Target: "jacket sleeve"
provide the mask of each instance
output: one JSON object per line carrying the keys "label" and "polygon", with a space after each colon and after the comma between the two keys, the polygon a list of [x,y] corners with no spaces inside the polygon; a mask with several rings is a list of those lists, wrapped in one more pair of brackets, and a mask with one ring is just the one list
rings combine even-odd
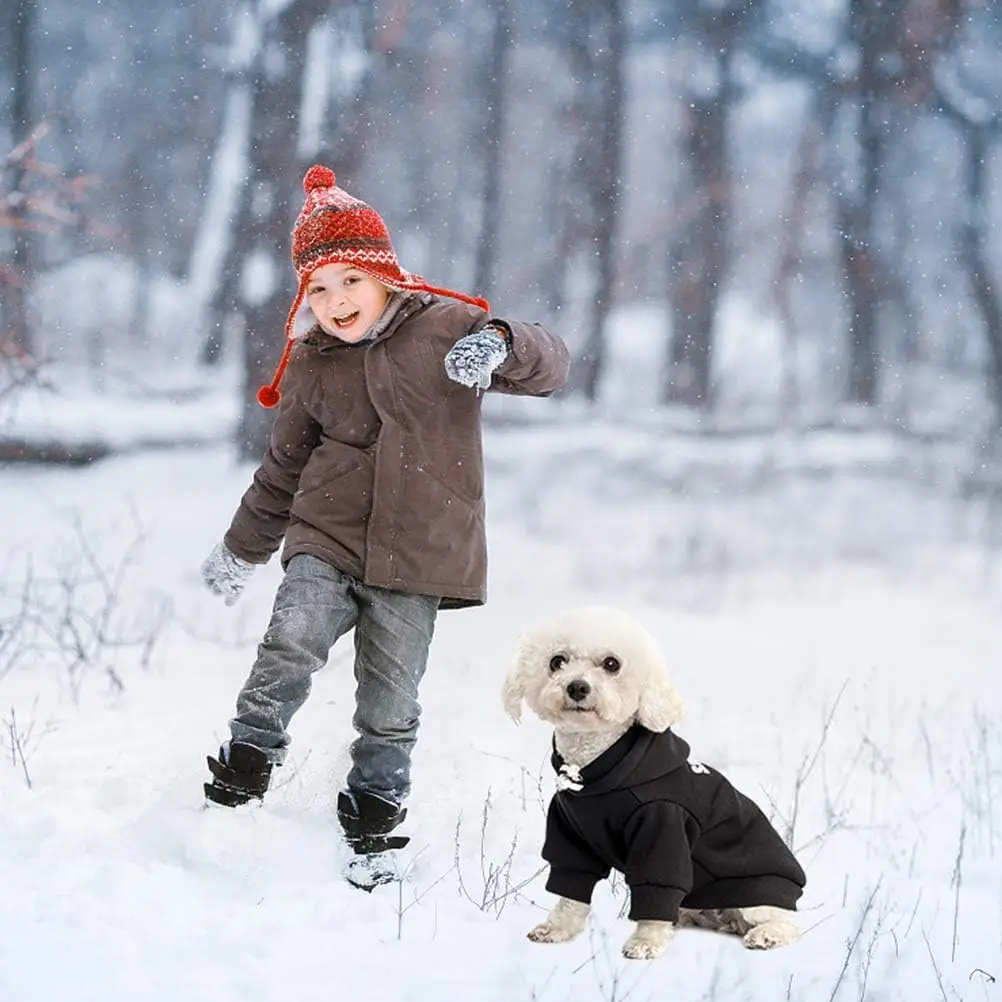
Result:
{"label": "jacket sleeve", "polygon": [[320,439],[320,424],[310,415],[301,388],[303,370],[308,363],[301,359],[298,366],[290,364],[267,450],[242,500],[224,537],[224,544],[238,556],[253,563],[265,563],[278,548],[288,526],[291,507],[304,467]]}
{"label": "jacket sleeve", "polygon": [[570,354],[563,340],[538,324],[504,320],[494,320],[493,322],[505,328],[511,335],[509,355],[494,374],[491,390],[515,395],[546,396],[563,386],[567,379],[570,367]]}
{"label": "jacket sleeve", "polygon": [[671,802],[659,801],[642,805],[627,821],[624,832],[626,847],[625,879],[630,889],[630,920],[655,920],[677,922],[680,903],[693,887],[691,847],[699,832],[697,823],[683,808]]}
{"label": "jacket sleeve", "polygon": [[590,903],[595,884],[609,876],[610,869],[566,821],[553,798],[550,803],[546,825],[546,834],[541,856],[550,864],[550,872],[545,886],[547,891],[575,901]]}

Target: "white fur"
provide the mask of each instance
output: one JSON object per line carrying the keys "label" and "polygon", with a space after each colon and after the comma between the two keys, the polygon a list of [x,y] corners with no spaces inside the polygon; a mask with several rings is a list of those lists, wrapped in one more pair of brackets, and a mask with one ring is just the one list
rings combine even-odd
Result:
{"label": "white fur", "polygon": [[545,921],[534,928],[528,933],[528,938],[534,941],[551,943],[568,941],[578,936],[584,930],[590,908],[589,904],[560,897]]}
{"label": "white fur", "polygon": [[[565,733],[601,733],[635,719],[650,730],[660,732],[682,719],[682,705],[655,639],[632,618],[615,609],[592,607],[567,612],[520,639],[502,691],[505,709],[517,722],[523,699],[537,715]],[[566,685],[575,680],[586,682],[593,689],[588,698],[577,704],[567,698]],[[618,674],[610,675],[602,666],[603,658],[613,655],[623,664]],[[558,672],[549,671],[550,658],[560,653],[568,658],[568,664]]]}
{"label": "white fur", "polygon": [[[585,766],[618,740],[635,722],[658,733],[681,720],[683,707],[656,639],[634,618],[618,610],[605,607],[588,607],[563,613],[520,637],[501,693],[506,712],[518,723],[523,700],[538,717],[554,725],[556,749],[572,772]],[[801,936],[790,912],[770,905],[735,909],[694,911],[683,908],[679,923],[739,934],[747,948],[764,949],[790,944]],[[527,934],[534,942],[565,942],[579,935],[586,927],[589,905],[560,897],[544,922]],[[639,921],[622,950],[627,958],[652,959],[663,955],[675,931],[673,922]],[[615,658],[619,670],[611,673],[609,658]],[[567,660],[552,668],[553,657]]]}

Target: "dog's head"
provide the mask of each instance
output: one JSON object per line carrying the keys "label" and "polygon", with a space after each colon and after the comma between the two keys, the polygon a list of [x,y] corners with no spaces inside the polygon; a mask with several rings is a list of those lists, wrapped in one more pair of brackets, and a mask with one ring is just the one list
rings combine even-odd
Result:
{"label": "dog's head", "polygon": [[632,617],[616,609],[593,607],[565,612],[521,636],[502,691],[504,707],[513,720],[519,721],[523,699],[540,718],[565,731],[601,731],[634,719],[650,731],[661,732],[682,718],[682,702],[669,677],[666,664],[654,637]]}

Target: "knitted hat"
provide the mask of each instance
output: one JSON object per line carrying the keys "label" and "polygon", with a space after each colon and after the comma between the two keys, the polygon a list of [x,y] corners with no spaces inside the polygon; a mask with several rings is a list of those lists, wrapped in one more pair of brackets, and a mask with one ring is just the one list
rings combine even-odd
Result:
{"label": "knitted hat", "polygon": [[400,266],[386,227],[378,213],[368,205],[337,186],[334,172],[321,165],[314,165],[307,171],[303,182],[306,198],[292,231],[292,262],[300,283],[285,326],[285,348],[271,383],[258,389],[257,400],[267,409],[276,406],[280,398],[278,387],[288,362],[295,337],[294,326],[297,313],[305,297],[309,277],[317,268],[334,263],[349,264],[394,290],[407,291],[423,291],[449,297],[475,305],[486,311],[490,308],[487,300],[430,285],[420,276],[406,271]]}

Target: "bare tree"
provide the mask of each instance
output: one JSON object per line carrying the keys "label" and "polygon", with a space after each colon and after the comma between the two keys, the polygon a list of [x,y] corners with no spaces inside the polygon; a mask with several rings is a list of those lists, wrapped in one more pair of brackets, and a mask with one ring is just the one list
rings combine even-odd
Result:
{"label": "bare tree", "polygon": [[493,289],[498,250],[498,234],[500,227],[501,199],[501,177],[507,85],[506,77],[512,30],[510,0],[495,0],[490,11],[489,60],[485,74],[485,115],[479,149],[483,164],[483,190],[481,200],[481,225],[480,238],[476,246],[473,288],[476,294],[489,299]]}
{"label": "bare tree", "polygon": [[[26,171],[23,157],[8,158],[5,189],[9,193],[8,224],[12,230],[12,247],[9,266],[5,275],[2,320],[8,339],[19,349],[30,356],[33,347],[27,308],[28,288],[33,270],[31,233],[26,221],[27,207],[24,189]],[[11,88],[11,127],[16,148],[28,140],[32,121],[31,95],[36,69],[33,60],[33,39],[37,12],[36,0],[17,0],[8,10],[9,22],[5,31],[9,41],[6,48],[12,75]]]}
{"label": "bare tree", "polygon": [[[357,168],[361,153],[361,130],[355,128],[371,66],[352,77],[362,55],[369,50],[373,30],[371,6],[356,0],[293,0],[280,8],[258,11],[260,43],[249,73],[251,81],[250,144],[247,159],[247,173],[222,276],[211,308],[216,318],[235,314],[244,330],[245,394],[237,445],[241,458],[258,459],[266,447],[273,415],[256,404],[256,388],[269,382],[283,347],[283,329],[293,293],[289,260],[291,224],[302,202],[302,179],[306,161],[321,160],[340,173]],[[322,74],[318,84],[307,79],[305,51],[311,33],[317,31],[331,44],[335,75],[342,77],[335,83]],[[311,107],[318,102],[327,113],[311,147],[303,138],[300,116],[307,92]]]}
{"label": "bare tree", "polygon": [[991,215],[988,196],[989,188],[986,171],[992,149],[1002,131],[1002,116],[997,112],[986,112],[984,102],[970,99],[966,101],[940,84],[936,90],[937,109],[959,129],[964,145],[965,177],[965,210],[958,224],[958,239],[961,261],[986,336],[989,361],[990,393],[998,426],[1002,429],[1002,303],[999,296],[994,268],[990,259],[988,226]]}
{"label": "bare tree", "polygon": [[[65,178],[54,165],[39,160],[36,149],[49,129],[49,122],[43,121],[0,161],[0,230],[12,230],[15,238],[30,233],[53,234],[86,227],[89,223],[80,208],[92,179],[85,177]],[[18,339],[18,328],[4,312],[4,328],[0,328],[0,405],[27,384],[46,385],[42,372],[42,362],[37,353],[29,351],[24,342],[30,338]],[[3,303],[17,302],[22,311],[25,303],[14,291],[22,292],[26,277],[14,267],[0,263],[0,288]],[[16,177],[17,187],[6,189],[1,180]],[[11,458],[22,458],[16,454]]]}
{"label": "bare tree", "polygon": [[571,0],[567,49],[575,88],[568,120],[574,124],[575,155],[571,167],[570,187],[582,200],[576,206],[572,198],[564,202],[564,209],[582,214],[579,227],[566,222],[559,224],[565,236],[577,230],[580,241],[572,264],[583,269],[587,284],[583,347],[572,371],[572,387],[590,400],[596,400],[606,355],[606,322],[614,296],[615,242],[620,203],[620,184],[625,106],[624,64],[626,44],[625,12],[620,0]]}
{"label": "bare tree", "polygon": [[932,68],[936,54],[948,42],[959,22],[959,0],[889,0],[877,5],[861,0],[850,0],[848,35],[859,56],[858,73],[842,85],[842,105],[855,108],[853,167],[836,186],[836,226],[839,233],[849,328],[848,333],[849,375],[846,391],[849,402],[877,404],[879,395],[878,309],[889,283],[889,267],[881,262],[876,229],[876,219],[888,154],[894,139],[894,108],[903,106],[915,109],[928,104],[932,90]]}
{"label": "bare tree", "polygon": [[[754,56],[780,76],[805,81],[812,94],[805,127],[823,152],[812,154],[811,175],[820,167],[833,208],[831,222],[838,249],[838,269],[845,304],[847,379],[843,394],[850,403],[875,404],[879,400],[882,352],[880,333],[886,305],[897,304],[896,315],[909,324],[914,307],[899,256],[887,251],[887,227],[877,223],[881,215],[889,218],[900,245],[906,220],[900,218],[905,202],[887,183],[893,176],[891,154],[897,146],[904,122],[930,110],[935,60],[953,38],[960,18],[960,0],[886,0],[879,4],[850,0],[846,21],[826,53],[816,54],[776,34],[760,33],[755,37]],[[789,231],[783,235],[778,280],[784,287],[797,268],[797,236]],[[815,178],[799,175],[794,177],[794,194],[800,202],[815,185]],[[784,222],[787,229],[803,227],[803,212],[794,204]],[[792,317],[784,304],[785,290],[777,289],[784,328],[792,331]]]}
{"label": "bare tree", "polygon": [[780,396],[780,418],[788,421],[800,403],[800,393],[797,380],[797,354],[799,346],[799,331],[793,303],[792,285],[805,274],[805,233],[809,220],[810,200],[815,189],[820,185],[823,175],[821,149],[824,129],[812,115],[805,126],[797,147],[794,170],[784,213],[778,256],[772,281],[772,300],[784,341]]}
{"label": "bare tree", "polygon": [[663,381],[662,400],[701,408],[712,403],[712,365],[714,326],[730,256],[728,229],[732,196],[727,130],[731,112],[739,94],[732,75],[732,61],[754,16],[758,13],[757,0],[720,3],[699,1],[686,10],[681,22],[685,40],[692,46],[689,56],[695,62],[686,85],[683,146],[685,170],[674,221],[670,261],[671,336],[668,368]]}

